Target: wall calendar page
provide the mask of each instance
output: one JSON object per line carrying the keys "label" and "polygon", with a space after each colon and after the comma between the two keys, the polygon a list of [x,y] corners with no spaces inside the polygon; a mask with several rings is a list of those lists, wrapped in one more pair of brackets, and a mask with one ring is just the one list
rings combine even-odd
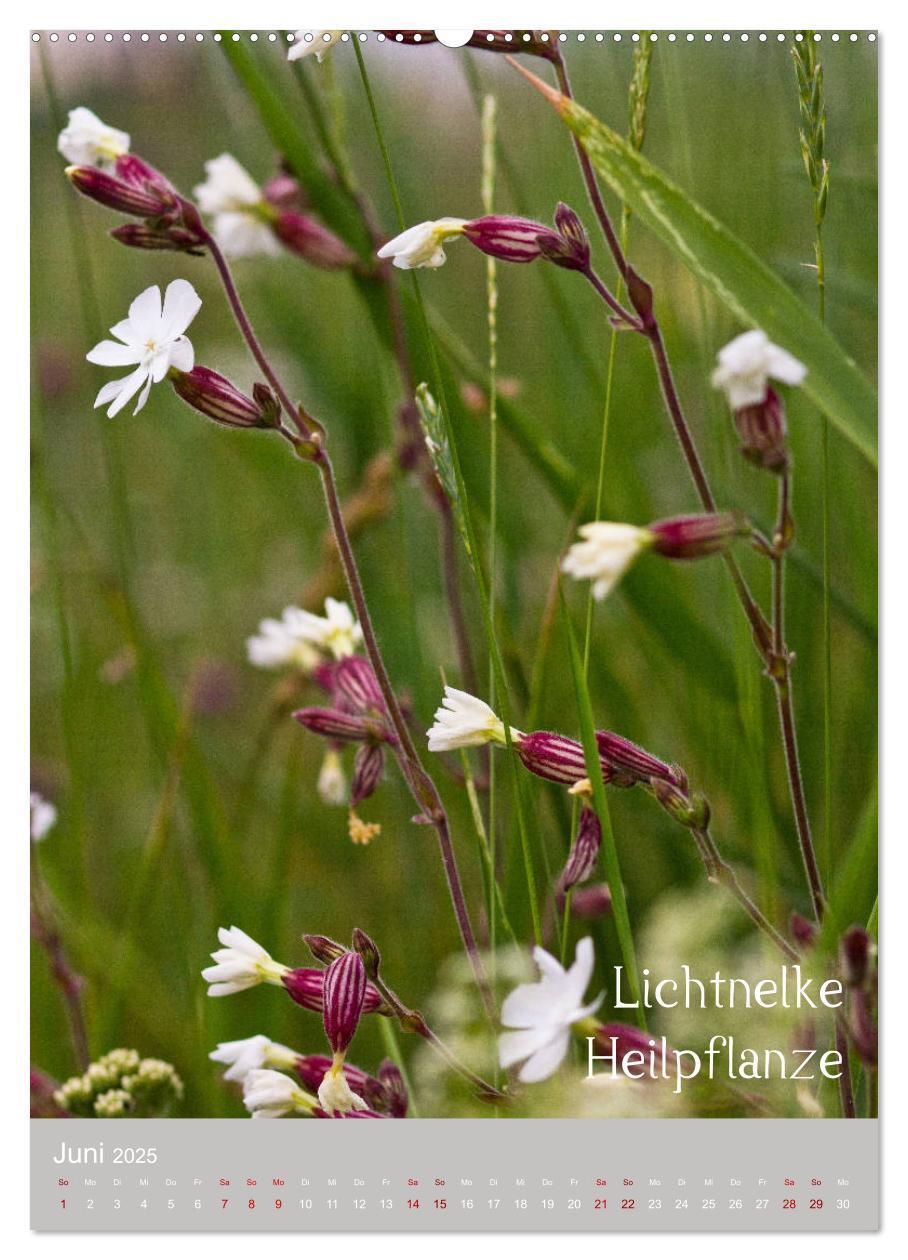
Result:
{"label": "wall calendar page", "polygon": [[859,1232],[879,1229],[877,737],[877,36],[869,30],[678,29],[666,30],[36,30],[31,32],[32,728],[31,759],[31,1227],[36,1232]]}

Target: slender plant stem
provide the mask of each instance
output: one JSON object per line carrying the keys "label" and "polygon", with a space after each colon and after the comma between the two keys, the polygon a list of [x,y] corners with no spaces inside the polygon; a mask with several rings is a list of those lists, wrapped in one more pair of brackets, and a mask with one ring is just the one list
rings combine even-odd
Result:
{"label": "slender plant stem", "polygon": [[246,344],[300,435],[303,445],[288,430],[282,429],[282,435],[318,467],[328,514],[348,588],[362,630],[365,649],[379,684],[397,740],[395,753],[405,779],[421,811],[422,817],[436,832],[451,899],[464,947],[469,957],[489,1017],[494,1021],[496,1016],[493,1000],[477,946],[458,869],[446,813],[434,783],[422,765],[381,654],[343,514],[332,463],[324,442],[320,426],[300,407],[294,405],[263,350],[245,310],[226,259],[215,241],[210,237],[207,243],[223,283],[227,299]]}
{"label": "slender plant stem", "polygon": [[40,870],[39,860],[33,842],[32,847],[31,929],[33,937],[47,955],[52,977],[59,988],[66,1008],[75,1057],[79,1070],[84,1071],[90,1063],[89,1038],[82,1000],[83,978],[73,968],[63,942],[61,933],[55,919],[52,900]]}
{"label": "slender plant stem", "polygon": [[728,889],[756,925],[780,950],[790,961],[797,962],[799,957],[798,953],[770,922],[741,885],[734,870],[722,857],[709,831],[693,832],[710,879],[714,882]]}

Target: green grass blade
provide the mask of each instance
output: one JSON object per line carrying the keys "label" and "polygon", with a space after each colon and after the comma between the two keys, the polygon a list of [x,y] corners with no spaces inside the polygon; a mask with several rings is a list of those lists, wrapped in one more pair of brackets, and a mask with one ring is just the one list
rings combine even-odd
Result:
{"label": "green grass blade", "polygon": [[822,322],[752,250],[617,133],[578,104],[559,95],[556,108],[583,145],[597,172],[642,221],[660,238],[745,327],[761,327],[773,341],[795,354],[808,368],[803,388],[842,434],[875,468],[877,464],[876,395],[871,385]]}

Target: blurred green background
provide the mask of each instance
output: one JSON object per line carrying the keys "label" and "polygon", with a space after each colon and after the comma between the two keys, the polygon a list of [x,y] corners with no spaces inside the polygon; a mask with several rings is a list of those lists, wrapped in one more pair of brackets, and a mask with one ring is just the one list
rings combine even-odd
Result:
{"label": "blurred green background", "polygon": [[[320,568],[325,520],[317,478],[274,439],[216,429],[160,387],[137,418],[92,412],[93,396],[109,376],[83,360],[142,288],[185,275],[205,302],[190,331],[197,358],[248,389],[256,378],[207,260],[126,250],[106,236],[117,216],[75,197],[55,148],[60,114],[82,103],[132,136],[132,148],[189,193],[208,159],[228,150],[263,183],[278,160],[255,108],[210,33],[203,42],[48,44],[33,50],[32,280],[33,396],[33,786],[57,803],[61,818],[39,850],[75,965],[84,974],[92,1053],[125,1044],[173,1062],[186,1083],[185,1115],[240,1115],[241,1105],[206,1055],[218,1040],[264,1032],[305,1052],[323,1052],[321,1024],[269,989],[211,1002],[199,977],[220,924],[237,923],[288,964],[307,964],[303,931],[347,939],[358,924],[380,943],[388,978],[410,1003],[425,1003],[458,941],[432,833],[409,824],[414,809],[395,769],[362,812],[384,829],[368,849],[350,845],[343,811],[322,806],[313,789],[324,746],[288,719],[272,720],[274,678],[246,664],[244,639],[303,592]],[[716,838],[784,927],[790,909],[808,910],[771,697],[720,561],[673,567],[648,559],[595,614],[590,679],[596,721],[683,765],[713,804]],[[807,795],[827,882],[847,872],[849,920],[866,921],[876,893],[876,478],[861,457],[831,431],[834,712],[832,810],[824,843],[820,420],[808,398],[788,391],[797,543],[789,574],[789,630]],[[798,148],[798,92],[788,43],[670,43],[662,36],[653,53],[645,152],[815,306],[812,203]],[[588,208],[566,128],[502,59],[484,52],[392,47],[371,37],[363,47],[408,222],[481,213],[479,99],[493,91],[499,102],[498,209],[548,220],[561,199],[588,222],[600,270],[612,275]],[[400,389],[392,363],[350,278],[318,271],[289,255],[238,262],[235,275],[260,334],[289,385],[326,424],[343,495],[353,493],[370,458],[391,444]],[[595,295],[567,271],[499,265],[499,368],[527,430],[561,453],[576,497],[594,497],[610,332]],[[876,54],[872,44],[823,41],[831,189],[825,229],[829,326],[869,377],[876,369]],[[579,733],[567,653],[557,620],[545,660],[537,652],[556,557],[570,535],[575,499],[557,496],[511,439],[503,412],[500,465],[499,625],[522,727],[536,670],[538,726]],[[425,730],[446,679],[459,681],[438,569],[437,524],[417,485],[397,477],[390,512],[356,540],[363,579],[392,675]],[[724,401],[708,385],[715,352],[741,329],[647,230],[631,221],[630,256],[653,285],[679,387],[720,504],[743,509],[768,529],[774,509],[775,480],[742,461]],[[662,406],[646,346],[628,337],[618,343],[605,487],[607,518],[643,523],[697,506]],[[442,351],[471,501],[484,534],[488,496],[488,415],[462,403],[462,388],[482,383],[487,352],[485,259],[465,243],[452,243],[445,268],[422,274],[423,296],[476,362],[467,371]],[[688,837],[641,794],[612,792],[612,816],[635,930],[658,900],[702,886],[703,873]],[[342,128],[354,171],[389,236],[398,225],[350,45],[301,66],[306,83]],[[632,42],[576,43],[564,45],[578,100],[615,128],[625,130]],[[38,951],[33,952],[32,1061],[58,1078],[75,1070],[58,992]],[[560,795],[533,779],[531,839],[538,880],[564,860],[570,819]],[[464,789],[435,761],[475,919],[483,931],[478,857]],[[532,936],[508,776],[500,774],[503,884],[514,928]],[[317,152],[306,96],[277,43],[249,49]],[[462,580],[482,676],[488,673],[481,620],[465,568]],[[383,1043],[367,1021],[350,1058],[374,1068]],[[610,922],[594,925],[602,966],[620,961]],[[768,598],[768,565],[741,553],[756,594]],[[429,373],[406,277],[402,277],[420,375]],[[581,634],[586,589],[567,592]]]}

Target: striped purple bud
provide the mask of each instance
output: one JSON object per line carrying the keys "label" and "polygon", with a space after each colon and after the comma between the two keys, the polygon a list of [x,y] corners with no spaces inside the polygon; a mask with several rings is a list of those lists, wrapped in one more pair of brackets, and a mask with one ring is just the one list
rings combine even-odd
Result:
{"label": "striped purple bud", "polygon": [[355,810],[360,803],[374,793],[380,783],[384,766],[384,751],[380,744],[369,743],[360,745],[356,750],[350,792],[350,807]]}
{"label": "striped purple bud", "polygon": [[[144,219],[157,218],[167,213],[174,204],[174,195],[144,179],[123,177],[119,172],[123,158],[118,158],[115,174],[91,166],[75,166],[67,168],[66,175],[77,191],[112,210]],[[132,158],[133,163],[140,160]]]}
{"label": "striped purple bud", "polygon": [[463,235],[484,253],[508,262],[525,263],[533,261],[541,256],[539,237],[551,235],[551,229],[543,224],[522,217],[503,215],[488,215],[466,223],[462,228]]}
{"label": "striped purple bud", "polygon": [[335,1054],[343,1054],[352,1040],[363,1012],[366,986],[366,973],[362,958],[355,951],[349,951],[329,965],[325,974],[323,1022],[327,1038]]}
{"label": "striped purple bud", "polygon": [[[282,982],[291,999],[303,1008],[316,1012],[324,1012],[324,995],[326,971],[318,968],[298,968],[286,973],[282,976]],[[384,1007],[384,1000],[373,984],[366,982],[362,1014],[372,1013]]]}
{"label": "striped purple bud", "polygon": [[381,960],[379,949],[373,939],[361,928],[357,927],[353,931],[351,941],[352,949],[362,958],[367,976],[371,979],[377,979]]}
{"label": "striped purple bud", "polygon": [[331,688],[335,704],[352,713],[364,713],[372,711],[381,713],[385,711],[384,699],[377,678],[371,665],[363,656],[351,655],[334,663],[331,679]]}
{"label": "striped purple bud", "polygon": [[326,269],[337,269],[351,266],[356,260],[356,256],[341,239],[328,229],[311,218],[294,209],[283,209],[278,212],[272,223],[272,230],[285,246],[311,264]]}
{"label": "striped purple bud", "polygon": [[371,720],[333,708],[310,707],[294,712],[293,716],[301,725],[319,735],[343,741],[364,741],[377,737],[377,724],[375,720]]}
{"label": "striped purple bud", "polygon": [[734,412],[734,420],[740,442],[740,449],[745,458],[757,466],[772,472],[781,473],[788,467],[789,459],[785,410],[782,400],[772,387],[768,387],[763,402],[741,408]]}
{"label": "striped purple bud", "polygon": [[563,268],[585,272],[589,270],[590,256],[588,236],[577,214],[564,203],[559,203],[554,216],[556,230],[543,232],[537,239],[542,255],[549,261]]}
{"label": "striped purple bud", "polygon": [[556,885],[556,896],[559,906],[563,906],[567,892],[577,884],[581,883],[589,877],[595,867],[601,844],[601,826],[595,811],[584,805],[580,814],[577,835],[566,862]]}
{"label": "striped purple bud", "polygon": [[199,247],[201,243],[196,233],[180,226],[154,227],[146,223],[135,223],[131,222],[112,229],[109,234],[112,238],[129,247],[154,251],[200,252]]}
{"label": "striped purple bud", "polygon": [[248,428],[273,427],[279,420],[279,404],[267,386],[257,384],[254,390],[255,398],[251,399],[236,388],[227,378],[203,366],[196,366],[189,373],[171,369],[171,379],[175,392],[186,402],[207,417],[227,427]]}
{"label": "striped purple bud", "polygon": [[728,512],[674,517],[652,523],[647,528],[654,538],[653,551],[668,558],[685,560],[703,557],[725,550],[738,538],[750,534],[750,526],[740,513]]}
{"label": "striped purple bud", "polygon": [[304,934],[302,938],[315,958],[326,965],[343,955],[346,951],[346,947],[326,936],[317,934]]}
{"label": "striped purple bud", "polygon": [[606,883],[576,888],[572,894],[570,910],[573,917],[585,920],[597,920],[611,912],[612,904],[610,889]]}
{"label": "striped purple bud", "polygon": [[684,782],[683,777],[676,768],[653,756],[631,741],[608,731],[596,731],[596,741],[602,761],[614,771],[616,785],[628,786],[641,781],[648,781],[654,777],[679,786]]}
{"label": "striped purple bud", "polygon": [[[587,777],[583,746],[577,741],[553,732],[538,731],[523,735],[514,742],[514,747],[525,768],[540,777],[555,782],[571,785]],[[609,767],[602,766],[606,783],[613,776]]]}
{"label": "striped purple bud", "polygon": [[[407,1113],[409,1102],[408,1092],[399,1068],[393,1060],[387,1058],[379,1065],[378,1078],[385,1091],[386,1108],[378,1107],[379,1110],[386,1109],[393,1118],[404,1118]],[[375,1105],[366,1094],[367,1101]]]}

